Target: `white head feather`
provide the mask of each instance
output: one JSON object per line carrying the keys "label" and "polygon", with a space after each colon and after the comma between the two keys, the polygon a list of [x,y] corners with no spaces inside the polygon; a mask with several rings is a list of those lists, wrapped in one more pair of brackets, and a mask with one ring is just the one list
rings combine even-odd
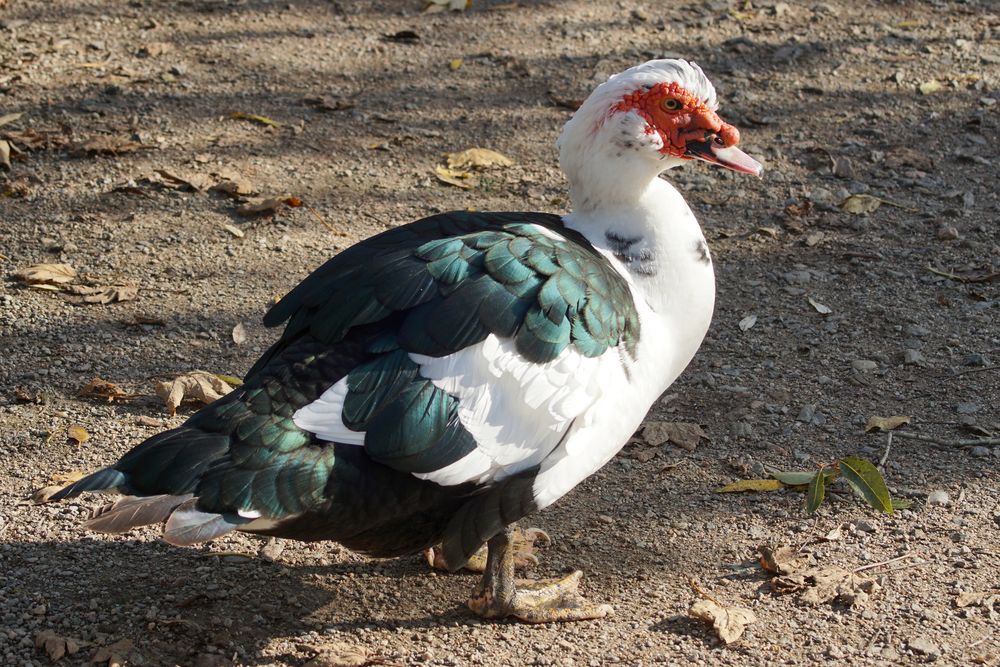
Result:
{"label": "white head feather", "polygon": [[614,111],[614,106],[629,94],[663,83],[675,83],[700,99],[713,111],[718,107],[715,89],[698,65],[682,60],[651,60],[612,76],[594,90],[564,127],[557,143],[560,153],[560,164],[569,181],[571,197],[576,207],[585,209],[622,201],[634,201],[638,196],[659,173],[683,163],[681,159],[660,154],[663,144],[658,134],[647,132],[648,123],[634,111]]}

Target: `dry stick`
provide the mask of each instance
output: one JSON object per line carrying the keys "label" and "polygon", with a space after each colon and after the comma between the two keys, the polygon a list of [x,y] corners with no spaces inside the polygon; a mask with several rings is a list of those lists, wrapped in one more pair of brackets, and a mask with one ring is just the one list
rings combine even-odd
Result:
{"label": "dry stick", "polygon": [[331,232],[337,234],[337,230],[324,219],[316,210],[311,207],[306,206],[305,208],[325,227]]}
{"label": "dry stick", "polygon": [[916,556],[918,554],[910,552],[910,553],[884,561],[863,566],[853,569],[851,573],[856,573],[870,569],[887,565]]}
{"label": "dry stick", "polygon": [[900,438],[916,440],[944,446],[955,447],[996,446],[1000,445],[1000,438],[959,439],[957,440],[944,440],[927,435],[902,431],[895,431],[895,435]]}
{"label": "dry stick", "polygon": [[887,441],[885,450],[877,466],[879,470],[882,470],[886,463],[890,453],[892,445],[893,435],[893,431],[887,431]]}

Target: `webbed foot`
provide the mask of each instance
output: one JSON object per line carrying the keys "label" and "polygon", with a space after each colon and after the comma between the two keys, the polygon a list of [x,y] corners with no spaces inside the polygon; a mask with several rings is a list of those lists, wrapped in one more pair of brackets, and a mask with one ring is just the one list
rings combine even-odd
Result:
{"label": "webbed foot", "polygon": [[603,618],[613,613],[613,609],[608,605],[591,603],[579,593],[582,572],[576,571],[564,578],[533,582],[526,581],[516,582],[513,577],[514,567],[514,552],[510,530],[493,537],[487,545],[488,554],[486,567],[483,578],[475,594],[468,602],[469,608],[478,615],[490,619],[513,617],[528,623],[563,622]]}

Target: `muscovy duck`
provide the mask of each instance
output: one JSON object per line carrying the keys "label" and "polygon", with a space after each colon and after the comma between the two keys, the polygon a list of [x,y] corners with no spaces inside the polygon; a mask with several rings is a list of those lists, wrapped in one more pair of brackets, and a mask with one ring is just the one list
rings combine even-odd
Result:
{"label": "muscovy duck", "polygon": [[715,89],[697,65],[680,60],[654,60],[624,71],[596,88],[565,126],[557,142],[574,209],[571,214],[454,212],[436,215],[378,234],[336,255],[287,294],[264,316],[267,326],[286,325],[282,336],[250,369],[242,386],[194,414],[183,425],[147,439],[112,465],[75,482],[54,496],[55,501],[88,491],[113,490],[125,496],[96,512],[87,527],[112,533],[162,522],[166,541],[180,546],[203,542],[235,530],[301,540],[334,540],[358,552],[384,557],[415,553],[438,544],[447,566],[456,570],[486,543],[486,571],[468,606],[481,616],[538,622],[600,618],[611,612],[609,605],[591,603],[578,592],[579,572],[554,582],[514,583],[511,524],[553,503],[610,460],[638,427],[650,406],[687,366],[705,335],[713,312],[715,275],[704,235],[681,195],[658,175],[693,158],[758,176],[762,166],[736,147],[740,132],[718,116]]}

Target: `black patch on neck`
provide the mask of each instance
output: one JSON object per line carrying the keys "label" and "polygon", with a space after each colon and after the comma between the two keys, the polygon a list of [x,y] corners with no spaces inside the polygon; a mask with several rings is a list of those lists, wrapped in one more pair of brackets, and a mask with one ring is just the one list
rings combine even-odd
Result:
{"label": "black patch on neck", "polygon": [[695,251],[700,262],[707,264],[711,264],[711,257],[709,247],[706,241],[702,238],[697,241],[695,245]]}
{"label": "black patch on neck", "polygon": [[605,231],[605,237],[614,256],[636,274],[647,276],[656,276],[656,258],[653,252],[647,248],[638,248],[634,247],[643,242],[643,237],[624,237],[612,231]]}

